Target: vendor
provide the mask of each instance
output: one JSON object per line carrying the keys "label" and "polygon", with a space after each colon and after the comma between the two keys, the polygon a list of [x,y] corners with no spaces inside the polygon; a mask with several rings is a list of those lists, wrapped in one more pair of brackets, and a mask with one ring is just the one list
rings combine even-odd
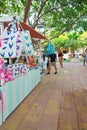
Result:
{"label": "vendor", "polygon": [[31,57],[31,63],[35,64],[36,63],[35,56],[33,54]]}
{"label": "vendor", "polygon": [[34,55],[30,55],[32,56],[28,56],[28,61],[30,65],[32,65],[36,64],[36,60]]}
{"label": "vendor", "polygon": [[25,64],[27,63],[27,60],[25,56],[23,57],[22,58],[22,63]]}
{"label": "vendor", "polygon": [[20,56],[16,61],[16,63],[21,63],[26,64],[27,62],[27,60],[25,56]]}

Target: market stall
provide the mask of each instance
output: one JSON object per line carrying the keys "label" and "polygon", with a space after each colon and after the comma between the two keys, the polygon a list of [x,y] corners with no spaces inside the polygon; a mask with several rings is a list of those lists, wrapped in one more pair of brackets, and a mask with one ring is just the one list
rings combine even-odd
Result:
{"label": "market stall", "polygon": [[[22,30],[21,31],[20,26],[17,26],[14,22],[9,24],[8,25],[4,30],[1,36],[0,37],[0,126],[12,112],[25,98],[36,86],[41,80],[41,69],[39,63],[36,63],[35,61],[34,50],[32,44],[31,36],[29,30],[30,27],[24,23],[21,23],[29,29],[26,30],[22,28]],[[42,36],[44,40],[46,38],[44,37],[33,29],[31,28],[37,35],[38,34],[37,38],[41,38],[39,37]],[[35,36],[36,39],[36,34]]]}

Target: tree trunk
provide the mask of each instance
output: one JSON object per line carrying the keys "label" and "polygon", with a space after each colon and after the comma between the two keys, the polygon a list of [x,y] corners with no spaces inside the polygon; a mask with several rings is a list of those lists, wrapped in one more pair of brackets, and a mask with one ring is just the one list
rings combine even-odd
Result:
{"label": "tree trunk", "polygon": [[40,18],[40,15],[42,11],[45,6],[46,2],[46,0],[44,0],[42,3],[38,12],[37,17],[35,21],[32,26],[34,29],[36,27]]}
{"label": "tree trunk", "polygon": [[28,17],[28,13],[30,9],[30,7],[32,0],[26,0],[26,3],[24,16],[23,22],[27,23],[26,22],[26,21]]}

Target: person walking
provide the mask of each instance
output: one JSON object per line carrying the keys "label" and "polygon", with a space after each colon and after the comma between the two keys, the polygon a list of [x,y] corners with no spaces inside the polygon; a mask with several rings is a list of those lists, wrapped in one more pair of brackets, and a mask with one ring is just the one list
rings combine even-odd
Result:
{"label": "person walking", "polygon": [[61,66],[62,69],[63,67],[63,52],[60,50],[59,49],[58,56],[59,62]]}
{"label": "person walking", "polygon": [[55,72],[54,74],[57,74],[57,70],[56,63],[57,57],[55,53],[53,54],[51,54],[47,57],[49,57],[48,60],[49,61],[48,68],[48,73],[46,74],[50,74],[51,68],[51,66],[54,66]]}
{"label": "person walking", "polygon": [[83,56],[84,58],[83,63],[84,67],[86,62],[87,64],[87,50],[86,48],[84,53],[83,51]]}

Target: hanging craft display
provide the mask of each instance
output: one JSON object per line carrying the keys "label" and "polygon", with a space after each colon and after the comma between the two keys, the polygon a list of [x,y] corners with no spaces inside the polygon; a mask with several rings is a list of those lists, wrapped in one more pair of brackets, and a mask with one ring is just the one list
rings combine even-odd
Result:
{"label": "hanging craft display", "polygon": [[20,31],[22,30],[17,30],[17,28],[15,24],[14,23],[10,23],[8,26],[8,27],[5,28],[2,35],[0,37],[0,58],[13,58],[17,57],[17,58],[21,56],[19,55],[31,55],[35,52],[34,51],[31,39],[30,34],[28,30],[24,30]]}
{"label": "hanging craft display", "polygon": [[21,54],[24,42],[23,41],[23,36],[21,31],[19,31],[18,36],[16,40],[16,57],[19,58]]}
{"label": "hanging craft display", "polygon": [[22,34],[22,40],[23,44],[22,55],[30,55],[34,54],[34,51],[31,39],[29,31],[25,30],[23,30],[21,36]]}
{"label": "hanging craft display", "polygon": [[20,32],[15,30],[15,25],[14,24],[10,24],[9,26],[4,29],[6,30],[4,30],[2,35],[0,37],[0,58],[12,58],[16,57],[16,41],[19,33]]}
{"label": "hanging craft display", "polygon": [[38,39],[32,39],[32,42],[34,50],[36,50],[40,49],[40,40]]}

